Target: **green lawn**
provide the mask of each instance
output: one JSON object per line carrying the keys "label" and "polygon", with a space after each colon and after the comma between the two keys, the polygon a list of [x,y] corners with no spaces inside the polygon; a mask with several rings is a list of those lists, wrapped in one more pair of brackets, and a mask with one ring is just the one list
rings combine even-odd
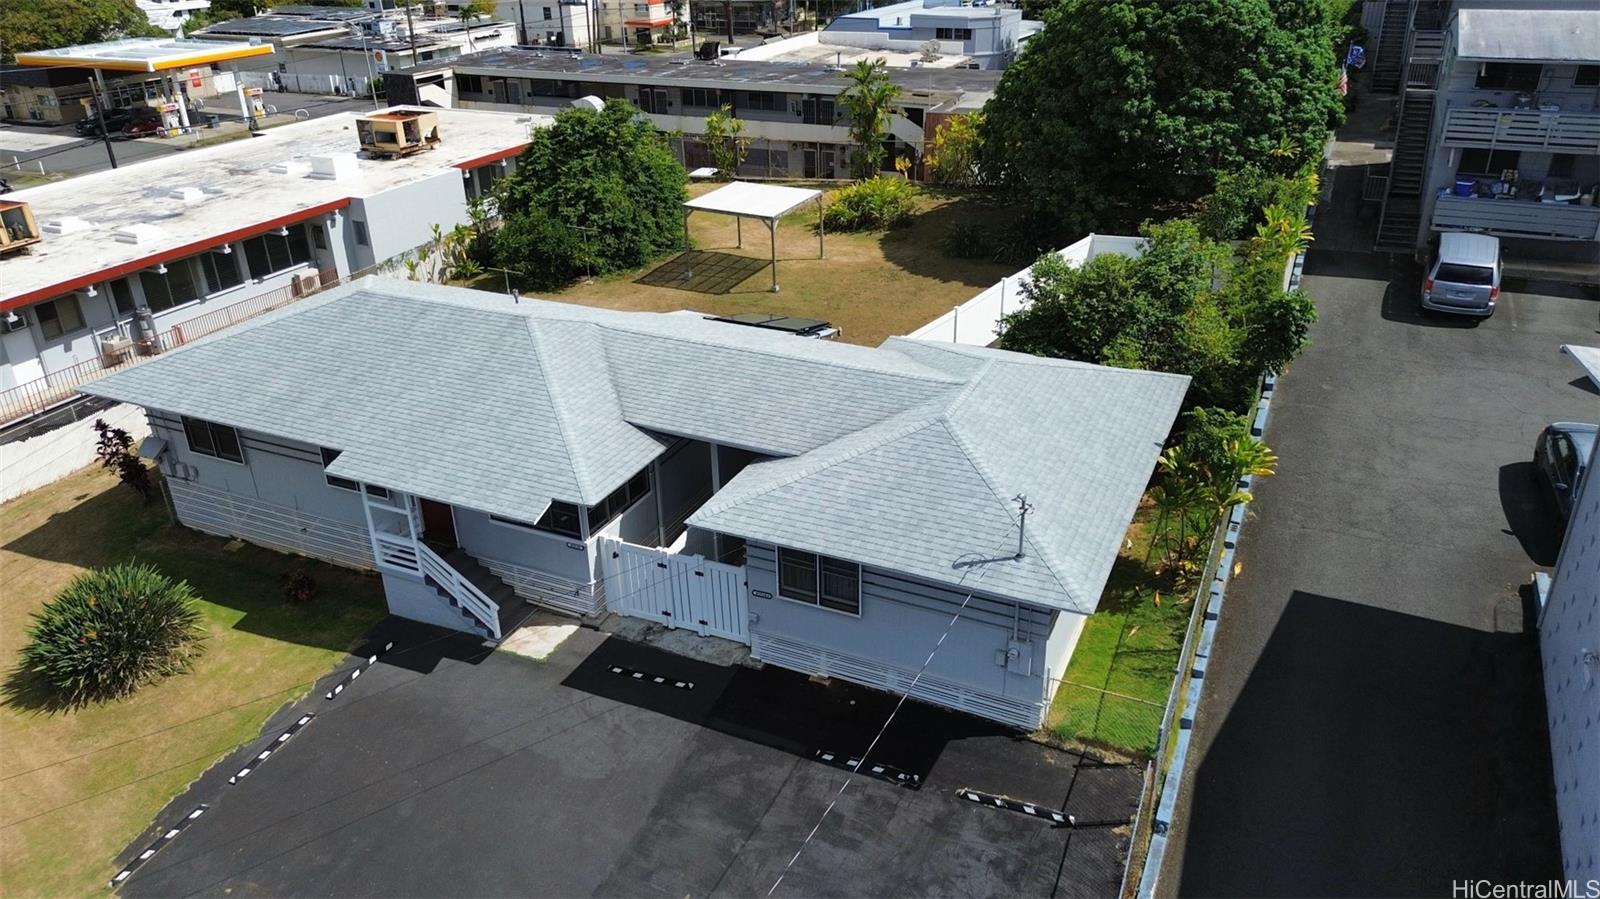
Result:
{"label": "green lawn", "polygon": [[[928,190],[919,199],[919,211],[907,225],[886,231],[825,235],[825,256],[819,259],[815,207],[809,204],[783,219],[777,229],[780,293],[770,292],[769,243],[768,231],[759,221],[744,221],[742,249],[733,217],[697,211],[690,218],[691,236],[698,250],[741,257],[752,262],[751,274],[724,293],[710,293],[640,282],[671,258],[660,260],[645,269],[603,277],[555,291],[533,294],[558,301],[641,311],[694,310],[712,314],[764,312],[827,320],[841,328],[844,341],[875,346],[888,337],[907,333],[968,300],[1021,266],[947,256],[942,238],[956,222],[1003,222],[1009,210],[981,197],[944,194]],[[502,291],[502,275],[491,273],[471,284],[484,290]],[[698,195],[723,185],[698,183],[689,186],[690,195]]]}
{"label": "green lawn", "polygon": [[1169,596],[1154,570],[1161,550],[1150,547],[1157,534],[1149,509],[1141,509],[1128,535],[1128,541],[1113,570],[1098,611],[1087,622],[1052,705],[1046,728],[1048,737],[1068,742],[1108,748],[1127,754],[1145,756],[1153,754],[1164,707],[1171,686],[1192,605],[1192,590]]}
{"label": "green lawn", "polygon": [[[89,469],[0,506],[0,665],[7,675],[5,702],[0,705],[0,895],[11,897],[100,895],[113,872],[113,858],[145,829],[166,803],[224,754],[255,736],[275,709],[303,695],[386,614],[379,583],[374,577],[245,545],[232,544],[172,525],[161,503],[142,505],[135,494],[99,469]],[[133,558],[153,563],[168,574],[189,580],[201,597],[208,630],[207,651],[191,672],[145,688],[126,700],[62,712],[41,703],[14,667],[32,614],[82,569]],[[297,566],[313,573],[320,596],[304,607],[282,601],[278,579]]]}

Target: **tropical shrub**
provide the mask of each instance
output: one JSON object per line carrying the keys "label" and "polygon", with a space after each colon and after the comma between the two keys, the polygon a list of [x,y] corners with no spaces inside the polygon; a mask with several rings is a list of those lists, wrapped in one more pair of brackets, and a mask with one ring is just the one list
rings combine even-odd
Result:
{"label": "tropical shrub", "polygon": [[148,468],[133,450],[134,441],[126,430],[112,427],[102,419],[97,419],[92,426],[98,435],[96,454],[102,467],[117,473],[121,482],[136,490],[147,503],[152,498],[154,490]]}
{"label": "tropical shrub", "polygon": [[936,130],[924,160],[931,178],[937,183],[958,186],[971,186],[980,183],[978,165],[983,117],[981,111],[952,116]]}
{"label": "tropical shrub", "polygon": [[879,176],[852,184],[834,194],[825,211],[824,224],[827,229],[835,231],[859,231],[891,228],[908,220],[915,213],[918,190],[913,184],[898,178]]}
{"label": "tropical shrub", "polygon": [[706,117],[703,138],[719,180],[730,180],[736,176],[739,168],[746,159],[751,139],[744,135],[745,125],[744,120],[734,117],[730,104],[724,104]]}
{"label": "tropical shrub", "polygon": [[1316,309],[1303,293],[1282,290],[1282,270],[1286,257],[1273,255],[1283,247],[1271,242],[1250,246],[1237,260],[1226,245],[1205,238],[1192,220],[1179,219],[1141,229],[1147,240],[1142,256],[1101,255],[1074,269],[1052,252],[1040,257],[1021,293],[1026,305],[1006,317],[1001,332],[1001,347],[1038,355],[1189,375],[1192,379],[1185,403],[1240,412],[1249,407],[1261,374],[1280,371],[1303,349]]}
{"label": "tropical shrub", "polygon": [[313,577],[303,569],[297,569],[282,576],[281,583],[282,592],[286,600],[295,604],[305,604],[313,600],[317,594],[317,585]]}
{"label": "tropical shrub", "polygon": [[174,581],[147,564],[125,563],[81,573],[35,615],[21,654],[23,670],[38,678],[62,700],[74,705],[122,697],[135,691],[139,686],[184,671],[203,650],[203,625],[195,594],[186,581]]}

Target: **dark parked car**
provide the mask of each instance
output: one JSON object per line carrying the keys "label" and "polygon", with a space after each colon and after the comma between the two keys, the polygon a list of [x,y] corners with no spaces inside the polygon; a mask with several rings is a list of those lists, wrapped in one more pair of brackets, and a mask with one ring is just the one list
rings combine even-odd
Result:
{"label": "dark parked car", "polygon": [[1574,422],[1556,422],[1545,428],[1537,439],[1533,461],[1537,480],[1549,492],[1560,521],[1565,522],[1570,516],[1573,500],[1581,479],[1589,467],[1600,425]]}
{"label": "dark parked car", "polygon": [[[131,113],[126,109],[113,109],[104,114],[106,127],[114,134],[119,133],[131,118]],[[84,136],[100,136],[100,120],[93,114],[75,123],[75,129],[78,134]]]}
{"label": "dark parked car", "polygon": [[159,131],[161,127],[160,118],[135,116],[123,126],[122,131],[123,136],[131,138],[151,135]]}

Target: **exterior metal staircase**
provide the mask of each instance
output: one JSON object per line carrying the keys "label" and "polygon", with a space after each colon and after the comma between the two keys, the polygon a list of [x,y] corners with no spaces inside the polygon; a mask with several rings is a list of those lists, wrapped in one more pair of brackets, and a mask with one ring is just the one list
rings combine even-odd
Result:
{"label": "exterior metal staircase", "polygon": [[1379,94],[1393,94],[1398,93],[1403,70],[1406,64],[1405,53],[1407,33],[1411,18],[1412,0],[1387,0],[1384,11],[1381,30],[1373,63],[1372,91]]}
{"label": "exterior metal staircase", "polygon": [[1407,91],[1403,98],[1400,120],[1388,178],[1387,190],[1377,234],[1376,249],[1389,252],[1412,252],[1420,226],[1421,195],[1426,173],[1429,137],[1435,101],[1434,91],[1417,89]]}
{"label": "exterior metal staircase", "polygon": [[439,594],[440,598],[457,611],[469,625],[470,629],[497,643],[501,641],[533,614],[535,607],[517,595],[509,585],[494,575],[475,558],[459,548],[447,550],[441,557],[457,575],[469,582],[498,607],[499,635],[494,634],[478,616],[461,604],[454,592],[432,574],[425,572],[425,581]]}

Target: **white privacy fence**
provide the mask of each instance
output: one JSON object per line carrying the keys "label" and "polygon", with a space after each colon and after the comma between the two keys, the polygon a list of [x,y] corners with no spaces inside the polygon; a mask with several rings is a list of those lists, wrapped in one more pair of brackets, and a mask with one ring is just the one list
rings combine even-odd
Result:
{"label": "white privacy fence", "polygon": [[[1031,266],[1001,280],[979,294],[907,335],[911,338],[980,346],[988,346],[996,341],[1002,318],[1026,304],[1022,289],[1030,280]],[[1091,234],[1057,253],[1073,267],[1081,266],[1094,257],[1108,253],[1135,257],[1142,251],[1143,237]]]}

